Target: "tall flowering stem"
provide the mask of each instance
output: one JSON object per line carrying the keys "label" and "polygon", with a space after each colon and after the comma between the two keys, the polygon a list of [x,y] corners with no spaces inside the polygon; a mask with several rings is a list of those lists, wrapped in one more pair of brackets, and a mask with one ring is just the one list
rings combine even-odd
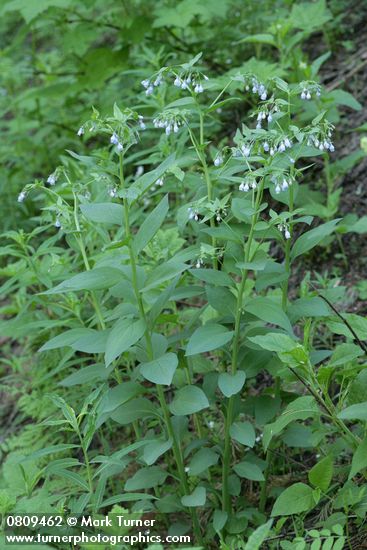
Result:
{"label": "tall flowering stem", "polygon": [[[231,445],[230,430],[233,420],[233,413],[235,396],[231,396],[228,400],[225,422],[225,432],[224,447],[222,467],[222,507],[225,512],[230,513],[231,509],[231,505],[228,480],[230,471],[231,453]],[[241,323],[243,304],[243,298],[248,274],[248,270],[244,268],[242,275],[237,297],[236,308],[236,313],[234,330],[234,334],[231,363],[231,374],[235,375],[237,371],[239,347],[240,347],[240,337]],[[245,263],[251,261],[251,248],[256,224],[259,218],[259,209],[262,199],[264,184],[264,178],[262,178],[257,189],[255,204],[255,213],[253,214],[248,238],[245,245]]]}
{"label": "tall flowering stem", "polygon": [[[145,324],[145,337],[148,357],[151,362],[154,359],[152,341],[144,305],[141,294],[139,291],[137,275],[137,266],[135,254],[132,244],[132,236],[130,228],[129,211],[129,207],[128,200],[124,197],[123,202],[124,212],[125,232],[132,272],[132,283],[140,315]],[[187,481],[181,448],[176,436],[162,385],[156,383],[157,394],[162,411],[168,435],[172,442],[174,460],[178,470],[182,493],[187,496],[190,493]],[[119,165],[120,185],[122,190],[125,190],[125,183],[123,165],[123,153],[119,152]],[[191,515],[194,531],[198,541],[202,541],[202,537],[199,523],[197,518],[192,511]]]}

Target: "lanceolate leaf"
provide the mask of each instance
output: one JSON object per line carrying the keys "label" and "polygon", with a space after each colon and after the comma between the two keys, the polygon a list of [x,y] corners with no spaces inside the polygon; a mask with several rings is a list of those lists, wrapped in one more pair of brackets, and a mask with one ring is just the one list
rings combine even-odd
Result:
{"label": "lanceolate leaf", "polygon": [[264,429],[263,441],[264,449],[266,450],[272,438],[277,435],[291,422],[295,420],[302,420],[319,415],[320,413],[318,406],[314,397],[312,396],[304,396],[296,399],[291,403],[287,407],[274,423],[266,425]]}
{"label": "lanceolate leaf", "polygon": [[356,420],[367,421],[367,402],[362,402],[364,403],[359,403],[352,405],[341,411],[338,415],[338,417],[344,420]]}
{"label": "lanceolate leaf", "polygon": [[55,287],[43,293],[44,294],[54,294],[85,290],[98,290],[110,288],[119,282],[124,278],[123,272],[118,269],[110,267],[99,267],[76,275],[64,281]]}
{"label": "lanceolate leaf", "polygon": [[288,333],[293,334],[292,326],[287,316],[284,312],[280,304],[269,298],[257,297],[245,304],[245,311],[248,312],[264,321],[284,328]]}
{"label": "lanceolate leaf", "polygon": [[320,243],[325,237],[329,235],[334,231],[337,224],[340,220],[340,218],[330,221],[302,234],[297,240],[294,245],[291,252],[291,259],[293,260],[299,256],[306,253]]}
{"label": "lanceolate leaf", "polygon": [[363,439],[363,440],[358,447],[353,456],[351,468],[348,479],[352,479],[356,474],[367,468],[367,437]]}
{"label": "lanceolate leaf", "polygon": [[145,219],[138,232],[135,236],[133,242],[133,246],[136,254],[139,254],[151,240],[162,224],[167,214],[169,206],[168,201],[168,194],[162,200],[156,207]]}
{"label": "lanceolate leaf", "polygon": [[333,474],[333,460],[331,454],[318,462],[312,467],[308,474],[309,481],[314,487],[319,488],[324,492],[326,492],[331,482]]}
{"label": "lanceolate leaf", "polygon": [[112,361],[140,340],[145,331],[145,324],[143,320],[133,321],[130,319],[121,319],[113,327],[108,337],[106,345],[105,358],[106,367],[110,365]]}
{"label": "lanceolate leaf", "polygon": [[255,530],[249,538],[245,546],[245,550],[261,550],[262,545],[269,533],[273,522],[274,521],[270,520],[268,522],[262,525]]}

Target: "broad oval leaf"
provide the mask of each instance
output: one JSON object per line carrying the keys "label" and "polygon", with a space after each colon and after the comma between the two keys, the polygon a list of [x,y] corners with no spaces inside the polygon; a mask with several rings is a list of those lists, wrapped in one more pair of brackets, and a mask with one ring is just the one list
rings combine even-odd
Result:
{"label": "broad oval leaf", "polygon": [[247,461],[242,461],[234,466],[234,470],[239,477],[247,479],[254,481],[264,481],[265,479],[263,474],[261,470],[258,465]]}
{"label": "broad oval leaf", "polygon": [[246,422],[239,422],[233,423],[230,429],[230,434],[232,438],[242,444],[252,448],[255,443],[256,436],[254,428],[250,422],[244,421]]}
{"label": "broad oval leaf", "polygon": [[184,506],[189,507],[195,507],[202,506],[205,504],[206,500],[206,489],[203,487],[198,486],[190,495],[186,495],[181,498],[181,502]]}
{"label": "broad oval leaf", "polygon": [[296,483],[283,491],[276,501],[271,512],[271,516],[287,516],[304,512],[311,510],[315,504],[313,496],[313,489],[304,483]]}
{"label": "broad oval leaf", "polygon": [[190,338],[186,350],[186,356],[189,356],[213,350],[218,348],[227,343],[232,339],[233,331],[229,331],[222,325],[214,323],[209,323],[196,329]]}
{"label": "broad oval leaf", "polygon": [[168,475],[169,474],[157,466],[151,466],[139,470],[130,478],[126,481],[124,489],[127,491],[134,491],[138,490],[151,488],[155,487],[164,483]]}
{"label": "broad oval leaf", "polygon": [[140,372],[145,379],[153,383],[163,385],[170,385],[171,383],[178,364],[178,359],[175,353],[167,353],[162,356],[150,362],[140,364]]}
{"label": "broad oval leaf", "polygon": [[234,374],[227,373],[223,373],[219,375],[218,382],[218,386],[222,393],[228,398],[240,392],[244,385],[246,379],[246,375],[244,371],[239,371]]}
{"label": "broad oval leaf", "polygon": [[205,408],[209,407],[209,402],[204,392],[199,388],[193,385],[189,385],[184,387],[177,391],[173,400],[170,406],[170,409],[173,415],[177,416],[193,414]]}
{"label": "broad oval leaf", "polygon": [[122,225],[124,218],[123,209],[122,205],[114,203],[92,203],[88,204],[83,204],[79,206],[84,216],[89,220],[93,222],[111,224],[115,224]]}

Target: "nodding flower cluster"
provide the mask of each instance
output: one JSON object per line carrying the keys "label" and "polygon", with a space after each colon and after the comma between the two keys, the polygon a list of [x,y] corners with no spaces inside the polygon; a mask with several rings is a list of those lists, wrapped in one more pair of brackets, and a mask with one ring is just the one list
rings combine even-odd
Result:
{"label": "nodding flower cluster", "polygon": [[172,132],[175,133],[179,132],[180,127],[183,123],[182,117],[176,113],[171,112],[167,110],[157,117],[153,119],[153,124],[155,128],[164,128],[166,135],[170,135]]}
{"label": "nodding flower cluster", "polygon": [[189,207],[188,210],[189,219],[191,220],[194,219],[196,221],[200,220],[199,219],[199,212],[191,207]]}
{"label": "nodding flower cluster", "polygon": [[[203,92],[204,90],[202,83],[203,80],[209,80],[207,76],[202,73],[198,72],[190,72],[186,71],[179,74],[173,72],[174,80],[173,85],[184,90],[190,90],[190,91],[198,94]],[[160,71],[158,74],[150,79],[144,79],[141,83],[145,90],[146,95],[148,96],[152,94],[154,90],[154,87],[158,87],[163,81],[163,71]]]}
{"label": "nodding flower cluster", "polygon": [[25,191],[21,191],[18,195],[17,201],[20,203],[24,202],[24,201],[26,197],[26,193]]}
{"label": "nodding flower cluster", "polygon": [[285,175],[281,175],[279,176],[273,176],[271,177],[271,181],[275,186],[275,193],[278,194],[282,191],[286,191],[294,182],[294,178],[290,176],[288,176],[288,180]]}
{"label": "nodding flower cluster", "polygon": [[253,93],[257,93],[261,100],[265,101],[267,99],[268,93],[264,84],[260,83],[255,77],[252,77],[249,83],[246,84],[245,89],[247,91],[249,91],[251,87],[252,94]]}
{"label": "nodding flower cluster", "polygon": [[145,130],[146,128],[146,126],[144,122],[144,117],[142,115],[138,115],[138,122],[141,130]]}
{"label": "nodding flower cluster", "polygon": [[282,223],[277,226],[279,230],[279,231],[284,232],[284,236],[287,240],[291,238],[290,230],[289,229],[289,225],[286,223]]}
{"label": "nodding flower cluster", "polygon": [[164,179],[165,178],[161,177],[157,179],[155,183],[151,186],[151,190],[154,190],[158,188],[163,186],[164,184]]}
{"label": "nodding flower cluster", "polygon": [[274,113],[278,112],[278,108],[276,104],[271,110],[267,108],[258,112],[257,116],[257,120],[256,129],[261,129],[262,127],[262,121],[266,120],[266,118],[269,124],[272,122]]}
{"label": "nodding flower cluster", "polygon": [[59,215],[57,215],[54,225],[56,228],[61,229],[62,225],[60,220]]}
{"label": "nodding flower cluster", "polygon": [[118,196],[118,191],[116,187],[110,187],[108,191],[109,196],[112,198],[117,198]]}
{"label": "nodding flower cluster", "polygon": [[143,87],[144,87],[146,91],[146,95],[148,96],[152,94],[154,90],[154,87],[158,87],[163,81],[163,76],[161,72],[159,72],[154,79],[150,80],[151,79],[144,79],[141,83]]}
{"label": "nodding flower cluster", "polygon": [[312,94],[316,94],[316,98],[321,96],[321,88],[317,83],[313,82],[301,82],[300,85],[301,90],[300,97],[301,99],[306,100],[311,100],[312,98]]}
{"label": "nodding flower cluster", "polygon": [[195,266],[198,269],[204,265],[204,263],[202,259],[200,258],[199,258],[196,263]]}
{"label": "nodding flower cluster", "polygon": [[223,157],[221,153],[217,153],[217,154],[214,159],[214,165],[217,167],[223,164]]}
{"label": "nodding flower cluster", "polygon": [[262,147],[264,151],[265,152],[270,154],[270,156],[274,156],[276,152],[285,152],[286,150],[287,149],[292,147],[292,143],[291,139],[287,136],[283,137],[282,137],[280,141],[276,144],[277,143],[272,143],[266,140],[263,142]]}
{"label": "nodding flower cluster", "polygon": [[218,222],[220,222],[227,214],[227,213],[226,209],[222,208],[218,208],[220,209],[217,209],[215,215],[217,223]]}
{"label": "nodding flower cluster", "polygon": [[84,127],[82,126],[78,129],[77,133],[78,137],[82,137],[80,136],[84,135],[85,131]]}
{"label": "nodding flower cluster", "polygon": [[312,135],[308,137],[307,141],[307,145],[310,146],[314,146],[320,150],[321,151],[326,150],[330,150],[328,151],[333,152],[335,151],[335,147],[329,138],[332,136],[331,131],[328,131],[328,132],[325,138],[325,136],[317,135]]}
{"label": "nodding flower cluster", "polygon": [[58,178],[58,175],[55,171],[54,173],[50,174],[47,179],[47,183],[52,186],[55,185],[56,182]]}
{"label": "nodding flower cluster", "polygon": [[202,83],[202,78],[206,81],[210,79],[207,76],[201,73],[197,72],[191,72],[187,73],[175,74],[174,85],[175,86],[182,89],[188,89],[198,94],[203,92],[204,90]]}
{"label": "nodding flower cluster", "polygon": [[111,137],[110,139],[110,143],[116,146],[117,151],[119,152],[123,151],[123,145],[120,141],[116,133],[114,132]]}
{"label": "nodding flower cluster", "polygon": [[239,190],[244,192],[248,192],[250,189],[255,190],[257,187],[258,183],[255,177],[250,175],[251,176],[247,176],[243,182],[239,185]]}

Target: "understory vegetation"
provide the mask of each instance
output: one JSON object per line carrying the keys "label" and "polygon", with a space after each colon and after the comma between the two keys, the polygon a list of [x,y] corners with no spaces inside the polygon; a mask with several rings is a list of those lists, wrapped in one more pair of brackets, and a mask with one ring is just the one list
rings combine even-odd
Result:
{"label": "understory vegetation", "polygon": [[[244,2],[237,0],[3,0],[0,4],[1,217],[0,390],[0,522],[5,530],[7,514],[49,514],[149,518],[157,520],[149,533],[161,535],[162,542],[147,539],[135,544],[51,543],[13,548],[147,549],[296,550],[352,550],[366,547],[367,481],[367,339],[365,259],[367,220],[365,180],[367,123],[363,120],[365,41],[362,35],[367,6],[364,2],[267,0]],[[136,535],[134,528],[100,528],[107,535]],[[165,536],[189,536],[187,543],[164,543]]]}

